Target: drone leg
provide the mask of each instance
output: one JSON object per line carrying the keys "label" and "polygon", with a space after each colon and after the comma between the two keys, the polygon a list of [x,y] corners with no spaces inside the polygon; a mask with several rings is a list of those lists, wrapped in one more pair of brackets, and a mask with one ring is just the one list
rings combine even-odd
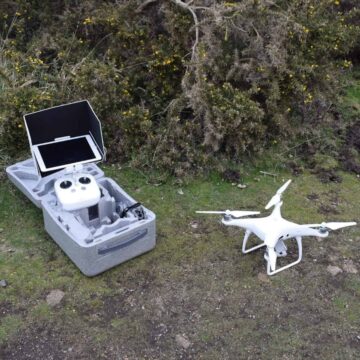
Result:
{"label": "drone leg", "polygon": [[279,272],[289,268],[297,264],[301,261],[302,257],[302,237],[298,236],[297,235],[296,239],[298,247],[298,259],[295,261],[291,263],[273,271],[271,271],[270,264],[270,263],[271,262],[267,261],[267,274],[269,275],[273,275]]}
{"label": "drone leg", "polygon": [[265,243],[260,244],[255,246],[248,249],[246,249],[246,245],[249,237],[251,235],[251,231],[247,230],[246,229],[245,235],[243,241],[242,252],[245,254],[253,251],[256,250],[261,247],[265,246]]}
{"label": "drone leg", "polygon": [[299,263],[302,259],[302,237],[298,236],[297,235],[296,239],[298,247],[298,259],[296,263]]}

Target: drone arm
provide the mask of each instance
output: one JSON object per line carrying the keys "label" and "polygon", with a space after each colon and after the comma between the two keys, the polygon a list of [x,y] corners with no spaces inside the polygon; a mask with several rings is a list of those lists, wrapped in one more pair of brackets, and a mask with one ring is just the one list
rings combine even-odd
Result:
{"label": "drone arm", "polygon": [[309,236],[326,237],[330,234],[329,233],[328,231],[321,231],[320,229],[316,229],[309,227],[306,225],[301,225],[294,229],[294,237],[299,236]]}

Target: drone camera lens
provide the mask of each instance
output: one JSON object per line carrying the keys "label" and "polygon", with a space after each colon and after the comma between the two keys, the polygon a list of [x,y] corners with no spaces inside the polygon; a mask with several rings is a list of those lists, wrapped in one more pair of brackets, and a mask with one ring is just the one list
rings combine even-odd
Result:
{"label": "drone camera lens", "polygon": [[60,187],[63,189],[69,189],[67,188],[71,187],[72,183],[71,181],[65,180],[66,181],[62,181],[60,184]]}
{"label": "drone camera lens", "polygon": [[92,180],[88,177],[87,177],[83,176],[85,177],[80,177],[79,180],[80,183],[83,184],[89,184],[91,181]]}

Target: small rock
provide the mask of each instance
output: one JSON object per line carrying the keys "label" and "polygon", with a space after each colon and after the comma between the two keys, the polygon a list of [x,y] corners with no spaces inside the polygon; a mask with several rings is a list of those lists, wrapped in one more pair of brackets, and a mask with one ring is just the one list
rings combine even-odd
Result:
{"label": "small rock", "polygon": [[46,300],[47,304],[51,306],[54,306],[60,303],[63,298],[65,294],[64,292],[58,289],[54,290],[53,290],[47,295]]}
{"label": "small rock", "polygon": [[189,340],[185,337],[183,335],[177,334],[175,338],[176,343],[180,346],[185,349],[187,349],[189,348],[191,344]]}
{"label": "small rock", "polygon": [[336,266],[329,265],[327,268],[327,271],[333,275],[334,276],[335,276],[340,273],[343,272],[342,269]]}
{"label": "small rock", "polygon": [[352,260],[345,260],[344,263],[343,267],[344,269],[347,273],[356,274],[358,273],[358,271]]}
{"label": "small rock", "polygon": [[232,186],[236,186],[236,183],[231,183]]}
{"label": "small rock", "polygon": [[160,296],[155,299],[155,303],[161,312],[165,312],[165,308],[163,300],[161,296]]}
{"label": "small rock", "polygon": [[184,193],[182,189],[178,189],[177,192],[179,195],[184,195]]}
{"label": "small rock", "polygon": [[263,273],[259,273],[257,276],[257,277],[260,281],[265,283],[269,283],[270,281],[269,277],[265,274]]}
{"label": "small rock", "polygon": [[245,189],[247,186],[248,185],[242,184],[238,184],[237,187],[241,189]]}
{"label": "small rock", "polygon": [[198,222],[194,221],[191,221],[190,224],[191,227],[195,229],[199,228],[198,227]]}
{"label": "small rock", "polygon": [[1,281],[0,279],[0,287],[4,287],[3,288],[7,287],[8,284],[6,280],[2,279]]}
{"label": "small rock", "polygon": [[129,304],[132,308],[133,307],[136,305],[136,299],[131,295],[129,296],[125,299],[125,302]]}

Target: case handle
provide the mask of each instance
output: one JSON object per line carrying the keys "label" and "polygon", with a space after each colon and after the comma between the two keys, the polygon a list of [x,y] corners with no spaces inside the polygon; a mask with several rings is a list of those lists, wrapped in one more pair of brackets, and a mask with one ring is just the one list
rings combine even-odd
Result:
{"label": "case handle", "polygon": [[98,253],[99,255],[103,255],[112,252],[126,247],[141,239],[142,238],[147,235],[148,231],[148,229],[144,229],[135,233],[129,240],[108,246],[104,246],[104,247],[98,249]]}

